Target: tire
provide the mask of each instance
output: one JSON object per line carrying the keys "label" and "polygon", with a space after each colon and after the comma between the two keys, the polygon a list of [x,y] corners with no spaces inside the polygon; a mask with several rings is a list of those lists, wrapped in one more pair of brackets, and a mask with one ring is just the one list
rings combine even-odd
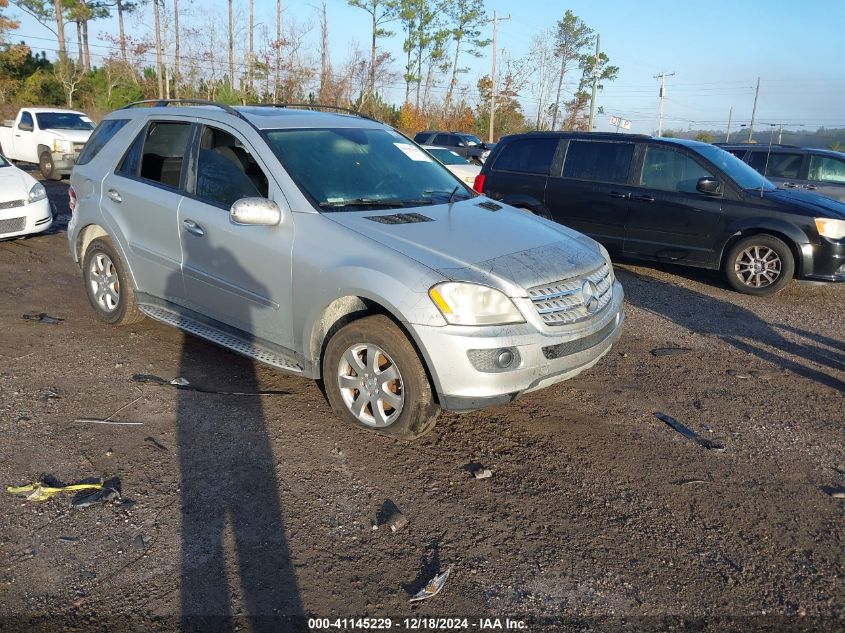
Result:
{"label": "tire", "polygon": [[39,164],[41,173],[44,178],[50,180],[60,180],[62,175],[57,175],[51,154],[47,151],[43,151],[39,157]]}
{"label": "tire", "polygon": [[83,259],[82,273],[87,296],[95,312],[100,320],[113,325],[128,325],[143,321],[144,315],[138,308],[135,301],[135,290],[122,261],[110,239],[106,237],[100,237],[91,242],[85,252]]}
{"label": "tire", "polygon": [[477,166],[483,166],[484,162],[479,159],[481,158],[476,157],[472,157],[470,160],[471,163]]}
{"label": "tire", "polygon": [[723,266],[723,271],[730,286],[738,292],[758,296],[770,296],[782,290],[794,276],[795,264],[793,253],[787,244],[780,239],[771,235],[761,233],[741,239],[733,245],[726,255]]}
{"label": "tire", "polygon": [[403,331],[385,315],[372,315],[352,322],[337,331],[330,339],[325,350],[322,369],[324,385],[329,402],[336,415],[358,426],[401,440],[413,440],[425,434],[435,426],[441,408],[435,403],[427,375],[418,355]]}

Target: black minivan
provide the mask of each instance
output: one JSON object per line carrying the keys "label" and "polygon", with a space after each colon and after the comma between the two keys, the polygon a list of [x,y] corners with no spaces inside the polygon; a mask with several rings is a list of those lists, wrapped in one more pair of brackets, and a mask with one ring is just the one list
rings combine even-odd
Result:
{"label": "black minivan", "polygon": [[475,189],[489,197],[569,226],[603,243],[608,249],[627,256],[723,270],[730,285],[739,292],[767,296],[779,291],[794,277],[826,281],[845,281],[845,203],[802,191],[781,190],[735,156],[715,146],[699,142],[642,135],[564,132],[539,132],[505,137],[499,141],[476,180]]}

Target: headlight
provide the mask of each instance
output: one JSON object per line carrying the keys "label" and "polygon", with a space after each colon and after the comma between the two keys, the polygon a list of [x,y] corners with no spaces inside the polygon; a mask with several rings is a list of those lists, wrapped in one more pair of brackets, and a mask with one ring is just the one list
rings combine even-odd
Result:
{"label": "headlight", "polygon": [[47,197],[47,193],[45,187],[41,183],[37,183],[32,186],[29,192],[28,197],[29,202],[32,203],[45,199]]}
{"label": "headlight", "polygon": [[65,140],[54,139],[53,146],[53,152],[69,153],[73,151],[72,141]]}
{"label": "headlight", "polygon": [[815,218],[815,224],[819,234],[822,236],[837,240],[845,238],[845,220],[832,219],[826,218]]}
{"label": "headlight", "polygon": [[445,282],[432,287],[429,292],[430,297],[448,322],[457,325],[497,325],[524,322],[524,318],[509,297],[499,291],[489,287],[476,284],[460,282]]}

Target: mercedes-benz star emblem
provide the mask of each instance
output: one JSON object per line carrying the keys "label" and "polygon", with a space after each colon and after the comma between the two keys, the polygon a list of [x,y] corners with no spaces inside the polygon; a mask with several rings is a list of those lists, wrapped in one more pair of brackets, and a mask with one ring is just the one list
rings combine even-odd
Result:
{"label": "mercedes-benz star emblem", "polygon": [[589,313],[595,312],[598,308],[599,304],[598,289],[595,283],[587,279],[582,285],[581,292],[583,304]]}

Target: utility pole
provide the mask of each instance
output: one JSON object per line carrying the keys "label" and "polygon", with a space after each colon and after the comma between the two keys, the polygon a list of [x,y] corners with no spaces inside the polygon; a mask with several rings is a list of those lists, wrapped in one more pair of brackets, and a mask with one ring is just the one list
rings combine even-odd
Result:
{"label": "utility pole", "polygon": [[732,115],[733,107],[731,106],[729,113],[729,117],[727,127],[726,138],[725,142],[728,143],[730,139],[730,132],[732,120]]}
{"label": "utility pole", "polygon": [[588,131],[592,131],[594,127],[595,107],[598,80],[600,71],[599,69],[600,53],[600,34],[596,34],[596,47],[595,60],[593,74],[592,89],[590,107],[590,113],[589,118]]}
{"label": "utility pole", "polygon": [[492,58],[492,67],[491,76],[492,84],[490,106],[489,129],[489,142],[494,142],[494,127],[495,105],[497,86],[496,65],[497,43],[497,36],[498,22],[511,19],[510,15],[503,18],[497,17],[495,10],[492,21],[493,25]]}
{"label": "utility pole", "polygon": [[230,88],[234,91],[235,82],[234,45],[233,22],[234,22],[233,11],[233,0],[228,0],[228,56],[229,74]]}
{"label": "utility pole", "polygon": [[659,99],[659,116],[658,137],[662,137],[663,123],[663,119],[665,92],[665,77],[674,76],[675,73],[670,73],[660,72],[659,74],[653,77],[660,80]]}
{"label": "utility pole", "polygon": [[759,93],[760,83],[760,78],[758,77],[756,86],[755,95],[752,113],[751,120],[749,128],[749,133],[748,142],[750,143],[753,138],[753,131],[755,120],[757,106]]}

